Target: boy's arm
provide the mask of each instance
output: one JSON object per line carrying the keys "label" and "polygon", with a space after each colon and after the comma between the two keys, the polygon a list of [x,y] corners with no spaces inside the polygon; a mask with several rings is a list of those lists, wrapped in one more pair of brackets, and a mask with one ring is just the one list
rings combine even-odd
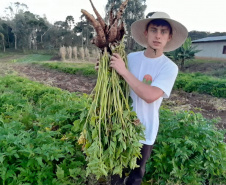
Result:
{"label": "boy's arm", "polygon": [[140,81],[127,69],[126,69],[124,61],[122,59],[119,54],[114,53],[111,58],[110,67],[114,68],[118,73],[118,74],[122,76],[128,84],[138,96],[148,103],[151,103],[163,96],[164,93],[160,88],[148,85]]}

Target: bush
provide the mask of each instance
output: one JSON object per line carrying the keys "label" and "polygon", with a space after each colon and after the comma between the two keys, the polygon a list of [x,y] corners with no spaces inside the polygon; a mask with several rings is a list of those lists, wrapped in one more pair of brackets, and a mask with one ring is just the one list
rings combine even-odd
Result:
{"label": "bush", "polygon": [[177,89],[182,89],[187,92],[195,92],[207,94],[217,97],[224,98],[226,98],[226,80],[224,79],[220,79],[212,77],[206,76],[208,75],[203,75],[199,73],[179,73],[179,74],[174,85],[174,88]]}
{"label": "bush", "polygon": [[88,97],[81,97],[74,93],[70,93],[59,89],[45,86],[22,78],[11,76],[0,78],[0,165],[0,184],[34,184],[32,185],[43,184],[57,185],[66,184],[85,184],[86,180],[85,172],[86,164],[85,157],[81,151],[81,147],[77,145],[77,139],[80,135],[80,131],[76,132],[72,132],[73,122],[79,118],[82,111],[85,106],[84,101]]}
{"label": "bush", "polygon": [[226,143],[223,141],[224,137],[222,133],[215,128],[214,121],[204,119],[202,115],[191,112],[183,112],[175,114],[167,110],[161,110],[159,133],[153,150],[152,156],[146,166],[146,173],[145,177],[147,181],[151,179],[155,184],[206,184],[204,183],[215,184],[226,183]]}
{"label": "bush", "polygon": [[26,63],[41,62],[50,60],[53,56],[54,55],[50,55],[36,54],[30,54],[28,55],[27,55],[21,58],[15,59],[17,60],[13,60],[13,62],[21,62]]}
{"label": "bush", "polygon": [[96,72],[94,64],[77,63],[75,64],[59,63],[43,63],[42,65],[52,69],[55,69],[66,73],[73,74],[78,74],[86,76],[97,76],[97,70]]}

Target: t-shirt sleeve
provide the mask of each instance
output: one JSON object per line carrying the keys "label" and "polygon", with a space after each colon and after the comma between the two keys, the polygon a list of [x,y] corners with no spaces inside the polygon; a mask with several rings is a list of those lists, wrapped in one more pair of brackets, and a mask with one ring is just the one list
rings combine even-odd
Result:
{"label": "t-shirt sleeve", "polygon": [[175,81],[178,73],[178,68],[176,64],[172,64],[164,66],[160,72],[153,81],[151,85],[159,88],[164,91],[163,98],[169,98],[171,92]]}

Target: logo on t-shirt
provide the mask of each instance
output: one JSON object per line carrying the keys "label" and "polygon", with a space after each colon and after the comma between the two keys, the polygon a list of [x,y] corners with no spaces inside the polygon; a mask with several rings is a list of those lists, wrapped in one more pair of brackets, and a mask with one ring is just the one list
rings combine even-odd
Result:
{"label": "logo on t-shirt", "polygon": [[143,79],[143,83],[150,85],[152,82],[152,76],[148,74],[146,74]]}

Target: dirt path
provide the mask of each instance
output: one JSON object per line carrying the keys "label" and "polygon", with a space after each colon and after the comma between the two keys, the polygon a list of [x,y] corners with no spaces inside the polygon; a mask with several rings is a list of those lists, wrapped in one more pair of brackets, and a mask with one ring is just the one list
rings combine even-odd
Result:
{"label": "dirt path", "polygon": [[169,99],[165,99],[163,102],[163,106],[165,106],[175,111],[185,110],[186,111],[192,111],[196,113],[200,113],[206,118],[212,119],[215,118],[220,118],[218,125],[219,128],[226,129],[226,99],[213,97],[209,95],[207,95],[196,93],[189,93],[182,91],[173,91]]}
{"label": "dirt path", "polygon": [[[9,64],[1,62],[0,75],[6,73],[13,73],[14,70],[21,76],[23,76],[35,81],[37,81],[47,85],[54,86],[68,91],[73,92],[91,93],[96,83],[96,78],[90,77],[85,77],[81,75],[75,75],[63,73],[56,70],[50,69],[45,68],[38,65],[30,64]],[[221,119],[218,124],[219,128],[226,128],[226,99],[221,99],[206,95],[195,93],[187,93],[183,91],[173,91],[170,98],[163,101],[163,105],[175,111],[184,110],[190,110],[196,113],[198,112],[202,114],[205,118],[215,118],[219,117]]]}
{"label": "dirt path", "polygon": [[44,84],[57,87],[62,89],[67,90],[70,92],[74,92],[91,93],[92,90],[96,83],[96,79],[95,78],[87,77],[81,75],[77,75],[69,74],[57,71],[58,70],[49,69],[42,67],[38,65],[30,64],[18,64],[13,66],[13,68],[20,76],[24,76],[32,80],[40,82]]}

